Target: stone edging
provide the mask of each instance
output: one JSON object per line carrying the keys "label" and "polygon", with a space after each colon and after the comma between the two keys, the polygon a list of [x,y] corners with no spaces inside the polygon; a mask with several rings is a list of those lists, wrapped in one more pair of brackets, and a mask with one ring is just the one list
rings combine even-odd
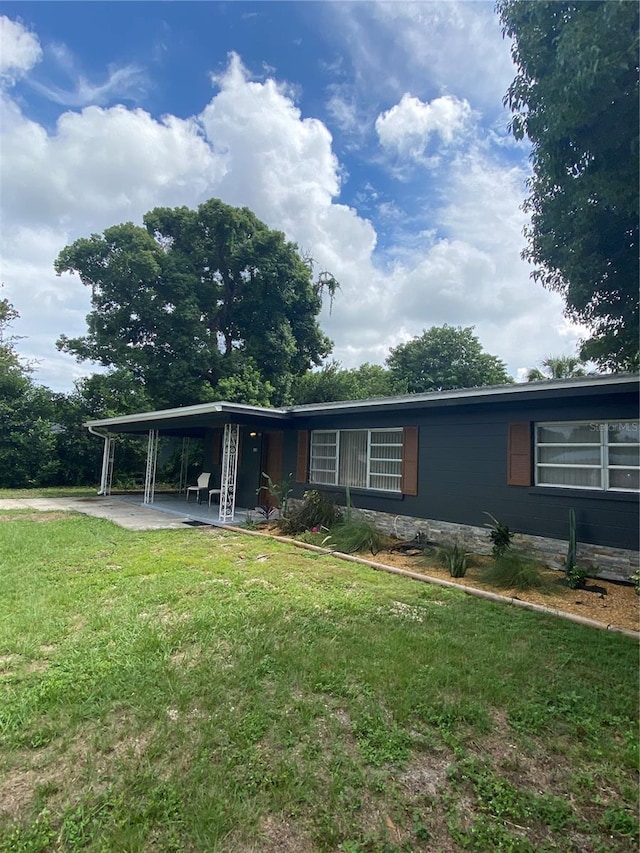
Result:
{"label": "stone edging", "polygon": [[259,531],[225,525],[221,525],[217,527],[231,532],[267,538],[303,549],[335,557],[339,559],[422,582],[460,591],[468,595],[503,604],[507,604],[531,611],[559,617],[571,622],[593,628],[620,634],[637,640],[640,639],[640,632],[630,630],[563,611],[480,589],[463,585],[380,563],[285,537],[273,535]]}

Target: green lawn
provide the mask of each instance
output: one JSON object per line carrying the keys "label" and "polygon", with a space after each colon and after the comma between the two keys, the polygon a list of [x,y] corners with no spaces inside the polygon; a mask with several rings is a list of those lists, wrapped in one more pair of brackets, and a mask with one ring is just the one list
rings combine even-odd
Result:
{"label": "green lawn", "polygon": [[494,604],[262,539],[207,529],[134,533],[97,519],[22,511],[0,515],[0,851],[318,851],[636,851],[637,843],[638,647],[633,639]]}

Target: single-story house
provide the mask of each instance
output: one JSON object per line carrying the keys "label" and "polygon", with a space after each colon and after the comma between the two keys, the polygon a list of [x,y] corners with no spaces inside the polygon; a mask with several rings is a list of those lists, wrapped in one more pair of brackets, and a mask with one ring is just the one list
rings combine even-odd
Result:
{"label": "single-story house", "polygon": [[270,408],[219,402],[90,421],[85,426],[105,439],[102,490],[108,491],[114,434],[148,435],[144,503],[153,502],[158,436],[168,435],[203,439],[203,470],[212,472],[212,483],[220,489],[219,521],[233,521],[235,506],[254,507],[264,471],[276,482],[290,479],[294,500],[310,489],[330,492],[342,504],[348,486],[354,506],[380,528],[406,538],[423,531],[432,541],[450,542],[457,539],[471,547],[488,550],[487,512],[517,532],[516,542],[538,554],[551,565],[561,566],[566,552],[571,507],[576,513],[579,563],[603,577],[628,578],[638,567],[640,462],[639,376],[619,374],[434,392],[375,399]]}

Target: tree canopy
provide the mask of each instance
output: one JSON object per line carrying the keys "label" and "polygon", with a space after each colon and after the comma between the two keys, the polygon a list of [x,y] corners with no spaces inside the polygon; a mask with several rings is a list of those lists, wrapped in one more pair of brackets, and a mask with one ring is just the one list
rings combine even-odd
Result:
{"label": "tree canopy", "polygon": [[87,316],[88,334],[71,340],[62,334],[57,347],[79,358],[130,372],[156,407],[197,403],[237,394],[244,402],[279,403],[287,398],[292,378],[318,364],[330,352],[331,342],[322,334],[318,321],[323,286],[333,295],[338,282],[326,275],[314,284],[311,266],[281,232],[271,230],[246,208],[233,208],[214,198],[192,210],[188,208],[157,208],[145,215],[143,227],[128,223],[107,228],[103,234],[80,239],[62,250],[55,263],[57,273],[75,272],[91,290],[92,312]]}
{"label": "tree canopy", "polygon": [[639,143],[638,4],[621,0],[594,0],[590,2],[531,0],[498,0],[496,7],[506,35],[513,39],[512,55],[519,70],[504,99],[514,113],[510,127],[518,140],[527,137],[531,141],[533,174],[528,183],[529,195],[524,207],[531,215],[531,225],[526,230],[528,245],[522,255],[536,266],[531,277],[565,297],[567,316],[589,327],[591,336],[582,345],[581,356],[611,370],[638,367],[638,249],[638,165]]}
{"label": "tree canopy", "polygon": [[394,381],[404,383],[409,393],[414,393],[509,383],[513,381],[508,375],[504,363],[497,357],[486,353],[473,331],[474,327],[457,327],[446,325],[439,327],[432,327],[410,341],[391,349],[390,354],[386,361]]}
{"label": "tree canopy", "polygon": [[340,362],[332,360],[320,370],[295,378],[292,389],[292,398],[294,403],[301,404],[376,398],[406,393],[406,383],[392,376],[391,372],[380,365],[365,363],[356,368],[346,369],[341,366]]}

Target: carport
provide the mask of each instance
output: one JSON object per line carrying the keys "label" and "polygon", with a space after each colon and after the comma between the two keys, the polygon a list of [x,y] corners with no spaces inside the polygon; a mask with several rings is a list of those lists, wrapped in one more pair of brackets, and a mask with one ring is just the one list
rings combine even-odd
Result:
{"label": "carport", "polygon": [[[84,424],[92,434],[102,438],[104,444],[99,495],[110,496],[114,465],[115,436],[121,434],[147,436],[147,449],[144,482],[143,504],[153,504],[155,499],[158,446],[160,435],[183,438],[180,473],[179,494],[189,485],[187,481],[186,449],[190,439],[202,439],[205,445],[205,455],[219,473],[219,481],[214,487],[220,491],[218,521],[222,523],[233,522],[235,513],[239,461],[242,431],[253,437],[260,435],[266,430],[281,430],[289,416],[285,409],[271,409],[221,401],[192,406],[133,414],[88,421]],[[259,465],[263,457],[259,454],[255,461]]]}

